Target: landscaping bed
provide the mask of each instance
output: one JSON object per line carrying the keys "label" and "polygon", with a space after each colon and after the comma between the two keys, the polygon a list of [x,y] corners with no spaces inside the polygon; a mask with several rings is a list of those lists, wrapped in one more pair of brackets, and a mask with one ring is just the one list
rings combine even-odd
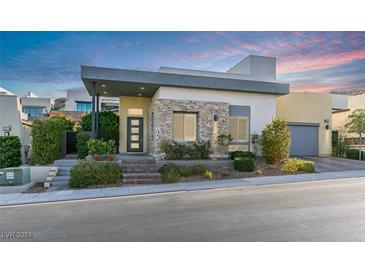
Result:
{"label": "landscaping bed", "polygon": [[[236,171],[233,167],[225,167],[212,169],[213,175],[212,179],[208,178],[201,174],[192,175],[187,177],[181,176],[178,182],[193,182],[198,181],[217,180],[232,179],[245,178],[265,176],[274,176],[287,175],[289,174],[282,171],[282,165],[274,166],[266,163],[265,159],[262,157],[256,157],[255,161],[256,169],[255,171],[247,172]],[[308,172],[299,171],[294,174],[302,174]]]}
{"label": "landscaping bed", "polygon": [[44,183],[40,182],[35,184],[34,185],[22,193],[38,193],[45,192],[46,190],[46,188],[44,188]]}

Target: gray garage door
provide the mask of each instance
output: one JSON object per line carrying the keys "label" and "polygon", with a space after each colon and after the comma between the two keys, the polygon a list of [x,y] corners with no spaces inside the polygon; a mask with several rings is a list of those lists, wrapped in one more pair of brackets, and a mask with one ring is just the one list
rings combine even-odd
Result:
{"label": "gray garage door", "polygon": [[291,144],[290,155],[295,156],[318,156],[318,125],[289,125],[291,133]]}

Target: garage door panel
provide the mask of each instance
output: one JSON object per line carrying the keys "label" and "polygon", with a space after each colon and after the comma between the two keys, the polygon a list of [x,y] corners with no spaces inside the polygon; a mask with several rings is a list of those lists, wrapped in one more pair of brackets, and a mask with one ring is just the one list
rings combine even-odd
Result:
{"label": "garage door panel", "polygon": [[290,155],[295,156],[318,156],[318,126],[290,125],[289,127],[291,132],[291,144]]}

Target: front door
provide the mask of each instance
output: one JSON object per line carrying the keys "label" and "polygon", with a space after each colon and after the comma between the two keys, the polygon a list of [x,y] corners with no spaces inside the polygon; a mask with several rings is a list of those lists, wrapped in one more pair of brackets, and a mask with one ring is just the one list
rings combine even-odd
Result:
{"label": "front door", "polygon": [[127,117],[127,152],[143,152],[143,118],[141,117]]}

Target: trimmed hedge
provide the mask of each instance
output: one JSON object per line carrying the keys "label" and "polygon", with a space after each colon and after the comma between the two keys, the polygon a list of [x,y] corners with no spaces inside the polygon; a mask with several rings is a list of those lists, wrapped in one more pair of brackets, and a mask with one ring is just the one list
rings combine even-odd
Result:
{"label": "trimmed hedge", "polygon": [[[359,160],[359,150],[357,149],[348,149],[350,150],[346,151],[346,158],[350,159]],[[365,154],[363,150],[361,153],[361,160],[364,160],[365,158]]]}
{"label": "trimmed hedge", "polygon": [[121,178],[121,169],[119,165],[113,162],[103,162],[85,161],[81,160],[78,164],[73,167],[70,172],[70,177],[69,188],[84,188],[93,185],[114,184],[118,183]]}
{"label": "trimmed hedge", "polygon": [[77,136],[77,148],[78,158],[80,159],[84,159],[88,154],[88,147],[87,143],[90,138],[91,140],[91,137],[89,133],[84,132],[80,132]]}
{"label": "trimmed hedge", "polygon": [[21,165],[21,153],[20,151],[21,147],[21,143],[18,136],[0,136],[0,168],[15,167],[17,167]]}
{"label": "trimmed hedge", "polygon": [[33,122],[31,134],[32,136],[32,157],[31,162],[34,164],[38,164],[42,165],[49,164],[53,163],[58,158],[60,153],[63,135],[63,131],[65,130],[65,123],[56,119],[51,119],[49,120],[34,120]]}
{"label": "trimmed hedge", "polygon": [[254,158],[255,156],[252,152],[248,151],[233,151],[235,152],[231,152],[231,157],[234,161],[235,158],[240,158],[245,157]]}
{"label": "trimmed hedge", "polygon": [[162,152],[166,154],[166,159],[175,159],[179,160],[184,159],[208,159],[211,152],[211,144],[208,140],[207,142],[202,141],[183,143],[163,141],[160,146]]}
{"label": "trimmed hedge", "polygon": [[240,158],[235,158],[234,161],[234,169],[240,171],[245,172],[249,172],[254,171],[255,167],[255,163],[253,158],[249,157],[244,157]]}
{"label": "trimmed hedge", "polygon": [[289,158],[285,163],[282,168],[282,171],[286,173],[297,173],[298,171],[311,172],[315,172],[315,164],[313,161],[303,160],[296,158]]}

